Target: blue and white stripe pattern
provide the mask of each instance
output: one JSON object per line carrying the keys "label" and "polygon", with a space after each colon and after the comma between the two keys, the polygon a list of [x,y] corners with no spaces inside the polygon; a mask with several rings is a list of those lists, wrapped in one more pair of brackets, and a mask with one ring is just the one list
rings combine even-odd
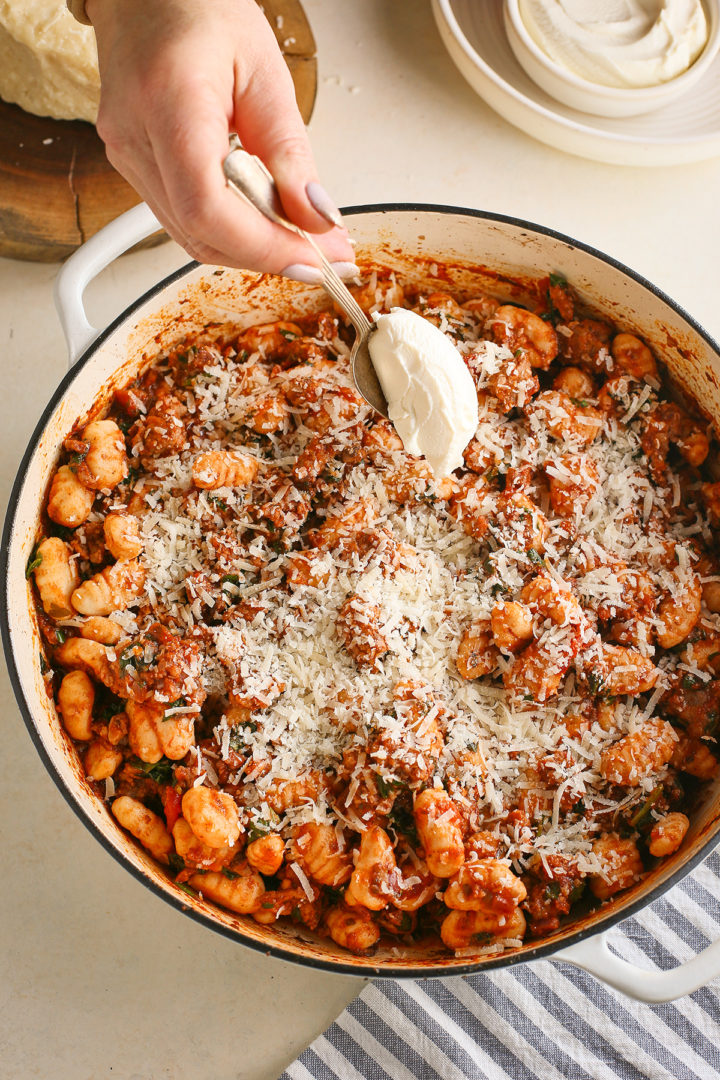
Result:
{"label": "blue and white stripe pattern", "polygon": [[[652,1006],[635,1003],[572,966],[544,960],[476,976],[417,981],[378,981],[370,984],[341,1015],[284,1073],[281,1080],[720,1080],[720,980],[674,1003]],[[690,958],[720,936],[720,854],[716,851],[695,872],[653,905],[611,931],[610,943],[625,959],[644,967],[671,968]]]}

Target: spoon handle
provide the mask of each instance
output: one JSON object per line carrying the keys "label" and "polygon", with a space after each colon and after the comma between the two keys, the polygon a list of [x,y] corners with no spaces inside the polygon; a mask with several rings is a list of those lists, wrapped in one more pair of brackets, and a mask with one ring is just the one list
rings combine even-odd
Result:
{"label": "spoon handle", "polygon": [[271,221],[293,232],[299,232],[298,228],[283,215],[280,199],[273,178],[260,159],[245,151],[236,135],[232,135],[230,139],[231,150],[223,162],[223,170],[229,187],[237,194],[242,196]]}
{"label": "spoon handle", "polygon": [[366,336],[372,328],[372,324],[311,236],[284,216],[276,187],[271,175],[260,160],[243,149],[237,136],[231,136],[231,152],[224,158],[223,169],[228,185],[233,192],[246,200],[269,220],[300,236],[309,243],[319,258],[323,277],[323,286],[332,298],[345,312],[360,336]]}

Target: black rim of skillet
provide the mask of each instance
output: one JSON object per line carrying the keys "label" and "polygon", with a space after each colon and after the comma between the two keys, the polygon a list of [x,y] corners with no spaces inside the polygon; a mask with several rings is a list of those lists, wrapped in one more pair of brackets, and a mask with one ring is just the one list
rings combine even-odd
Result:
{"label": "black rim of skillet", "polygon": [[[520,953],[449,967],[443,970],[441,957],[437,969],[411,965],[394,967],[390,971],[370,966],[357,967],[354,963],[298,955],[282,945],[270,945],[243,937],[237,929],[223,925],[193,908],[149,878],[112,845],[101,828],[87,816],[56,770],[43,744],[22,688],[12,648],[8,612],[8,557],[16,510],[27,467],[49,418],[79,369],[85,366],[104,343],[137,309],[198,266],[197,261],[191,261],[155,285],[130,305],[102,331],[65,375],[53,394],[36,426],[20,463],[9,500],[0,549],[0,632],[13,691],[29,734],[49,774],[65,800],[106,851],[139,881],[163,900],[201,924],[233,941],[275,958],[329,972],[369,978],[431,978],[452,975],[470,975],[552,956],[562,950],[605,931],[635,914],[659,898],[703,861],[716,845],[718,836],[712,834],[693,857],[684,862],[669,878],[619,912],[609,914],[591,926],[577,931],[561,942],[539,944]],[[720,358],[720,348],[710,335],[679,305],[641,275],[599,250],[552,229],[515,217],[456,206],[419,203],[386,203],[351,206],[343,209],[343,215],[383,213],[436,213],[473,218],[505,224],[560,241],[570,249],[583,251],[632,279],[666,304],[687,322]]]}

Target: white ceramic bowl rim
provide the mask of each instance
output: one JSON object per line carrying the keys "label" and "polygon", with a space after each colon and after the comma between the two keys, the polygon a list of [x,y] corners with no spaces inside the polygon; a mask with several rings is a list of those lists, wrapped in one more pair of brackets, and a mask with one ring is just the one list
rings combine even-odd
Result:
{"label": "white ceramic bowl rim", "polygon": [[[0,550],[0,633],[11,683],[20,711],[31,738],[49,774],[66,802],[107,852],[126,870],[161,899],[197,922],[235,942],[276,958],[335,973],[362,977],[423,978],[470,975],[552,956],[571,946],[595,937],[647,907],[685,877],[711,853],[718,843],[718,826],[712,829],[708,838],[695,853],[681,862],[673,873],[618,911],[611,911],[588,926],[571,933],[561,942],[539,943],[518,953],[455,966],[450,971],[422,966],[395,967],[389,972],[385,968],[357,967],[350,958],[345,962],[295,954],[279,944],[275,946],[243,937],[237,930],[216,921],[189,903],[185,903],[144,874],[115,848],[98,824],[86,815],[57,771],[41,739],[24,692],[14,655],[9,617],[9,555],[17,508],[27,468],[49,420],[80,368],[88,364],[107,339],[145,303],[200,265],[193,260],[159,282],[121,312],[98,336],[63,377],[39,419],[20,462],[8,503]],[[551,238],[594,257],[633,280],[660,300],[689,325],[720,358],[720,345],[678,304],[644,277],[605,253],[555,230],[516,217],[450,205],[415,203],[385,203],[350,206],[342,209],[343,216],[384,213],[429,213],[462,216],[509,225]]]}
{"label": "white ceramic bowl rim", "polygon": [[686,83],[695,83],[711,63],[720,49],[720,3],[716,0],[702,0],[709,20],[708,38],[701,52],[693,63],[677,76],[655,85],[646,87],[612,87],[583,78],[555,61],[537,44],[528,31],[520,13],[520,0],[504,0],[507,13],[515,31],[525,47],[542,66],[556,78],[577,89],[611,101],[621,101],[630,99],[651,101],[657,98],[663,101],[670,93],[679,95],[684,91]]}
{"label": "white ceramic bowl rim", "polygon": [[[498,87],[524,109],[528,109],[544,119],[553,121],[557,118],[553,110],[529,97],[501,75],[475,50],[461,26],[452,7],[452,0],[433,0],[442,15],[452,36],[460,47],[470,63],[481,71],[488,80]],[[590,131],[581,119],[575,120],[567,116],[562,116],[562,126],[584,138],[590,134],[595,141],[621,144],[636,145],[638,141],[637,135],[593,127]],[[649,146],[669,146],[703,144],[708,138],[703,134],[695,134],[687,138],[670,137],[664,138],[653,136],[646,140]]]}

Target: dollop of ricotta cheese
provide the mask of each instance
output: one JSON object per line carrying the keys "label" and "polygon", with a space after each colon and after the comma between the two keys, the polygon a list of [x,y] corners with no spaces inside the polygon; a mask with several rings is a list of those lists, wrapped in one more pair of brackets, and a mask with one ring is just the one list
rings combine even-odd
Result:
{"label": "dollop of ricotta cheese", "polygon": [[477,394],[473,379],[461,355],[447,336],[433,324],[416,313],[405,308],[393,308],[389,313],[376,316],[376,327],[369,338],[369,352],[388,404],[388,413],[408,453],[425,457],[437,477],[447,476],[462,464],[464,451],[478,427],[478,409]]}
{"label": "dollop of ricotta cheese", "polygon": [[519,13],[526,28],[537,45],[554,61],[574,74],[597,84],[617,88],[651,87],[671,80],[686,71],[698,57],[707,42],[709,30],[702,0],[519,0]]}

